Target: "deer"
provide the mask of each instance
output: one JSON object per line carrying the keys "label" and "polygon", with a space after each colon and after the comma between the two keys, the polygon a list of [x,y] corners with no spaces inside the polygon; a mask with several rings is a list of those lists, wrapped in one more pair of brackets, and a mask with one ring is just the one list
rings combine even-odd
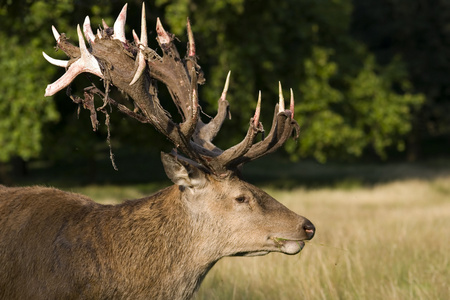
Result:
{"label": "deer", "polygon": [[[191,299],[210,269],[223,257],[264,255],[275,252],[291,255],[298,254],[315,234],[315,227],[309,220],[293,212],[262,190],[242,179],[242,165],[275,151],[291,136],[298,137],[299,125],[294,119],[294,97],[291,89],[290,107],[286,109],[281,87],[270,131],[264,138],[256,139],[264,130],[260,121],[261,98],[259,94],[254,116],[250,119],[248,131],[242,141],[227,149],[221,149],[212,143],[229,113],[229,104],[226,99],[230,76],[229,72],[218,103],[217,114],[206,123],[201,120],[198,86],[204,82],[203,72],[197,62],[195,42],[189,19],[187,23],[188,44],[185,57],[181,57],[174,42],[176,37],[164,29],[159,18],[156,22],[156,32],[161,54],[148,47],[145,8],[143,3],[140,37],[133,29],[133,42],[125,38],[126,4],[111,28],[104,22],[95,35],[87,16],[82,27],[77,26],[78,48],[52,26],[57,47],[70,57],[68,61],[54,59],[43,53],[44,57],[52,64],[66,68],[65,74],[45,89],[45,96],[50,96],[67,87],[80,73],[91,73],[103,79],[106,92],[93,85],[84,89],[84,98],[69,94],[71,99],[89,110],[94,130],[98,125],[96,113],[105,111],[104,106],[108,105],[141,122],[151,124],[175,146],[170,153],[161,152],[161,160],[166,174],[173,184],[149,196],[116,204],[100,204],[85,196],[49,187],[0,187],[0,299]],[[158,81],[166,87],[181,116],[181,121],[176,122],[160,103],[157,88]],[[128,96],[128,100],[113,100],[107,92],[112,85]],[[95,107],[94,96],[100,97],[104,102],[103,107]]]}

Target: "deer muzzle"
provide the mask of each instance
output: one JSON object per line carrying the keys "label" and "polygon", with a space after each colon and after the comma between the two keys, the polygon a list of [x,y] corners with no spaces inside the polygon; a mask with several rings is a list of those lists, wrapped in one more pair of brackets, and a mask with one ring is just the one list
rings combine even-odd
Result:
{"label": "deer muzzle", "polygon": [[290,255],[294,255],[298,253],[302,250],[305,245],[304,241],[312,239],[315,233],[315,227],[309,220],[305,219],[301,226],[301,227],[298,231],[298,236],[292,237],[287,237],[290,235],[284,234],[277,234],[270,237],[269,238],[274,244],[277,249],[282,253]]}

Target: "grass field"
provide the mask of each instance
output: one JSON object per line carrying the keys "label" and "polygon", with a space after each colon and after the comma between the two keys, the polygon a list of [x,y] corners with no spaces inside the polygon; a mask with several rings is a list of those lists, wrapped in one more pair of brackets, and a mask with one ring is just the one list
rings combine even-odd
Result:
{"label": "grass field", "polygon": [[[297,256],[289,256],[275,253],[256,258],[223,258],[208,274],[195,299],[268,299],[272,300],[295,299],[432,299],[450,299],[450,165],[437,162],[426,166],[403,164],[379,167],[373,166],[313,166],[288,164],[272,168],[269,161],[246,170],[257,184],[294,211],[310,219],[318,229],[316,235]],[[113,185],[89,186],[68,189],[88,195],[100,202],[109,203],[125,198],[135,198],[150,193],[159,188],[159,184],[153,185],[148,184],[120,186]],[[273,170],[271,178],[256,178],[267,169]]]}

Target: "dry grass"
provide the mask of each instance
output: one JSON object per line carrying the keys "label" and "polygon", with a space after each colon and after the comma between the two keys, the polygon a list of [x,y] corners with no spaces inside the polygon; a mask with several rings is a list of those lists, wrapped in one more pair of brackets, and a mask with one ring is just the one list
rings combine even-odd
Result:
{"label": "dry grass", "polygon": [[450,294],[450,176],[429,180],[411,180],[389,183],[369,188],[300,190],[288,191],[269,191],[272,195],[295,211],[311,219],[317,228],[316,236],[297,257],[276,254],[255,258],[225,258],[218,263],[207,276],[198,294],[196,299],[369,299],[447,299]]}
{"label": "dry grass", "polygon": [[[294,211],[309,218],[316,225],[317,234],[298,256],[275,254],[252,258],[224,258],[210,271],[196,296],[195,300],[234,299],[265,299],[269,300],[298,299],[365,299],[369,300],[386,299],[448,299],[450,291],[450,178],[448,173],[441,176],[431,176],[427,178],[399,180],[367,187],[360,185],[341,185],[337,188],[299,189],[289,191],[272,189],[267,191]],[[137,198],[158,188],[153,186],[95,187],[74,189],[104,203],[116,202],[120,198]]]}

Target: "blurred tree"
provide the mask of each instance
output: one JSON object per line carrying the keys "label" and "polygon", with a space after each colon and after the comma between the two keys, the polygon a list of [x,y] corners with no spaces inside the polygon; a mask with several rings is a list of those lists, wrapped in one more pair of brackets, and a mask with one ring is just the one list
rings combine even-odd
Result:
{"label": "blurred tree", "polygon": [[[376,54],[379,63],[385,64],[394,57],[400,55],[405,63],[412,82],[416,91],[422,93],[427,97],[424,105],[415,113],[414,126],[409,137],[409,158],[413,160],[418,158],[421,153],[432,155],[439,154],[448,154],[450,145],[450,75],[450,13],[450,1],[446,0],[428,1],[388,0],[367,0],[365,1],[354,1],[355,9],[352,31],[357,38],[366,44],[371,51]],[[430,150],[428,145],[435,145]]]}
{"label": "blurred tree", "polygon": [[[22,1],[11,1],[6,5],[1,5],[0,10],[0,37],[0,69],[3,73],[0,82],[0,161],[7,161],[14,156],[18,156],[27,159],[38,155],[42,147],[42,129],[44,123],[58,120],[58,114],[52,102],[44,98],[42,88],[50,80],[53,73],[52,68],[41,59],[42,55],[39,50],[47,42],[51,41],[51,32],[40,30],[42,25],[48,22],[48,7],[42,2],[36,2],[31,5],[23,5]],[[62,3],[54,9],[56,15],[68,9],[67,5]]]}

